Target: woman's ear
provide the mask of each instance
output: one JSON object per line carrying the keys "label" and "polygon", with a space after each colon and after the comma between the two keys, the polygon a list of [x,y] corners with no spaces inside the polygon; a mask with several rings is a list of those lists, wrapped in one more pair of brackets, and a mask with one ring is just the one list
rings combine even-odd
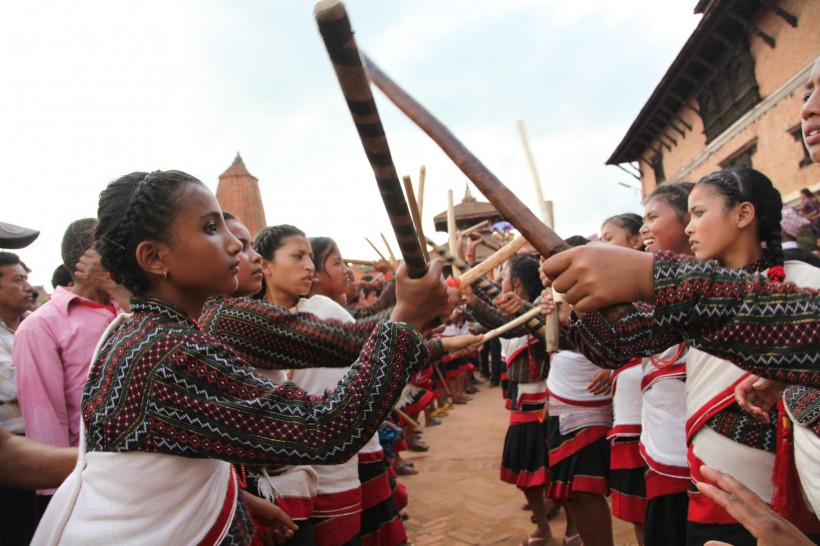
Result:
{"label": "woman's ear", "polygon": [[267,259],[263,258],[261,260],[261,265],[263,274],[265,277],[269,277],[272,273],[272,268],[270,263]]}
{"label": "woman's ear", "polygon": [[516,277],[512,277],[510,279],[512,288],[514,293],[521,284],[521,279]]}
{"label": "woman's ear", "polygon": [[743,202],[738,205],[737,216],[737,224],[738,228],[745,228],[751,224],[756,218],[756,212],[753,204],[749,202]]}
{"label": "woman's ear", "polygon": [[150,274],[160,277],[166,277],[170,272],[167,267],[162,258],[163,251],[167,253],[168,250],[165,245],[155,241],[146,240],[139,243],[135,251],[136,261],[141,269]]}
{"label": "woman's ear", "polygon": [[628,243],[632,249],[639,250],[642,248],[643,244],[642,238],[640,234],[638,234],[630,237],[629,236]]}

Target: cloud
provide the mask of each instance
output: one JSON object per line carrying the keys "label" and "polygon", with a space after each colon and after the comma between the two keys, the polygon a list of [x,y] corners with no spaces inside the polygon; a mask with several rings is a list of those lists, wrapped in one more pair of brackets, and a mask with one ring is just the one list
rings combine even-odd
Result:
{"label": "cloud", "polygon": [[[41,239],[20,254],[34,267],[34,281],[44,282],[59,261],[59,241],[69,221],[94,214],[98,195],[108,180],[134,170],[179,168],[193,173],[215,190],[217,180],[239,150],[251,172],[259,178],[269,221],[295,223],[310,234],[335,236],[346,254],[373,257],[363,237],[391,231],[376,186],[311,14],[312,2],[252,0],[238,4],[210,1],[142,2],[54,1],[0,4],[0,69],[5,79],[0,91],[0,172],[3,178],[2,220],[41,229]],[[348,8],[359,42],[394,79],[436,115],[533,210],[537,211],[531,178],[515,128],[515,120],[524,118],[546,193],[554,198],[560,234],[593,232],[605,216],[639,208],[637,196],[617,184],[628,175],[603,165],[698,19],[691,15],[692,0],[603,2],[514,0],[507,2],[472,1],[395,3],[349,0]],[[433,235],[432,216],[446,208],[446,189],[453,189],[459,201],[467,179],[425,134],[377,92],[376,98],[400,175],[411,174],[415,183],[420,163],[428,167],[424,225]]]}

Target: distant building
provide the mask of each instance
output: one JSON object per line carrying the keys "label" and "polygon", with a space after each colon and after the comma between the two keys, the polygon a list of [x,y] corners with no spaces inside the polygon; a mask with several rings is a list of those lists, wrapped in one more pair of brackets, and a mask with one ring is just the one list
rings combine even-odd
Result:
{"label": "distant building", "polygon": [[799,111],[802,104],[802,89],[808,79],[814,60],[820,53],[820,2],[801,0],[699,0],[694,12],[702,15],[700,22],[607,162],[618,166],[640,180],[644,196],[663,182],[695,181],[711,172],[735,166],[750,166],[766,174],[780,191],[785,202],[796,201],[800,188],[820,189],[820,166],[811,162],[802,140]]}
{"label": "distant building", "polygon": [[219,182],[216,193],[216,197],[223,211],[229,212],[239,219],[248,229],[253,237],[263,228],[267,226],[264,209],[258,184],[258,179],[249,173],[239,153],[238,152],[232,164],[219,178]]}
{"label": "distant building", "polygon": [[[467,184],[462,202],[454,205],[456,226],[458,230],[463,230],[487,220],[490,226],[504,221],[503,216],[497,211],[493,205],[487,202],[478,201],[472,194]],[[485,244],[479,245],[476,251],[478,263],[484,259],[502,246],[507,241],[500,237],[495,237],[488,227],[479,231],[484,237]],[[447,232],[447,210],[434,216],[434,225],[437,232]],[[445,243],[440,246],[449,250],[449,244]]]}

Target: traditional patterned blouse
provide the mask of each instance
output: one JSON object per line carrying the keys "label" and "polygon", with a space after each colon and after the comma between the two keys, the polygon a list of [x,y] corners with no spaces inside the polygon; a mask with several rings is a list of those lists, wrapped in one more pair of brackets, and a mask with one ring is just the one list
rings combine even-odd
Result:
{"label": "traditional patterned blouse", "polygon": [[[214,297],[206,302],[199,323],[205,332],[236,351],[243,359],[255,367],[265,369],[298,369],[314,367],[348,367],[355,361],[376,326],[384,320],[380,314],[350,323],[332,320],[323,320],[310,313],[297,312],[264,301],[246,298]],[[439,360],[444,353],[440,340],[426,341],[428,361]]]}
{"label": "traditional patterned blouse", "polygon": [[666,252],[655,252],[655,306],[635,305],[617,322],[611,324],[599,313],[591,313],[573,324],[571,336],[582,348],[582,352],[601,366],[618,367],[634,356],[648,356],[683,340],[691,346],[731,362],[752,373],[788,383],[803,385],[799,401],[792,395],[791,402],[795,409],[800,404],[803,425],[811,423],[808,416],[820,414],[820,398],[817,388],[820,384],[820,294],[817,290],[801,289],[790,283],[771,283],[761,276],[718,266],[715,262],[704,262]]}
{"label": "traditional patterned blouse", "polygon": [[[527,383],[546,378],[549,370],[549,360],[542,336],[536,329],[531,328],[526,324],[503,334],[501,337],[505,339],[518,338],[526,338],[526,350],[514,352],[513,358],[508,358],[506,364],[506,372],[508,380],[518,383]],[[500,327],[516,317],[506,317],[494,306],[488,300],[488,295],[480,290],[476,290],[477,297],[472,305],[468,308],[468,312],[475,320],[488,329],[492,329]],[[526,313],[534,306],[530,302],[523,301],[518,315]]]}
{"label": "traditional patterned blouse", "polygon": [[357,320],[368,317],[377,316],[384,318],[388,318],[384,313],[388,311],[396,304],[396,283],[394,278],[386,282],[377,300],[367,307],[361,308],[347,308],[348,312]]}
{"label": "traditional patterned blouse", "polygon": [[[382,322],[367,340],[356,364],[337,389],[322,396],[310,396],[290,382],[277,385],[257,375],[236,353],[203,331],[184,311],[162,300],[139,297],[131,300],[132,315],[110,338],[91,367],[83,398],[83,414],[89,451],[146,451],[198,458],[213,458],[235,463],[260,464],[338,463],[349,459],[367,442],[397,401],[403,387],[425,362],[427,353],[420,335],[414,328],[395,322]],[[252,526],[240,501],[231,531],[224,544],[249,543]]]}
{"label": "traditional patterned blouse", "polygon": [[598,345],[607,353],[599,365],[619,366],[633,356],[649,356],[668,346],[684,341],[691,346],[729,361],[754,374],[789,383],[820,387],[820,291],[800,288],[790,283],[773,283],[760,276],[722,267],[713,262],[704,262],[666,252],[655,252],[655,308],[635,306],[618,322],[618,336],[614,337],[610,324],[597,312],[586,315],[583,322],[595,326],[597,331],[609,329],[608,338]]}

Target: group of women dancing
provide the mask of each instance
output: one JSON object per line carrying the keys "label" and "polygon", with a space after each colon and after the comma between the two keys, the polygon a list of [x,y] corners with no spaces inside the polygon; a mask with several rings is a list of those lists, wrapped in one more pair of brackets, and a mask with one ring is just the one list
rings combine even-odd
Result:
{"label": "group of women dancing", "polygon": [[[755,544],[758,539],[703,490],[714,474],[701,465],[728,471],[811,540],[820,541],[817,385],[789,385],[751,375],[736,366],[739,355],[765,343],[758,329],[720,329],[721,349],[706,352],[675,330],[657,327],[664,320],[648,302],[583,314],[554,301],[535,255],[514,255],[495,289],[464,287],[463,304],[442,281],[442,260],[431,261],[426,276],[411,280],[402,266],[396,271],[394,293],[354,316],[346,307],[347,269],[336,243],[325,237],[310,239],[294,226],[265,227],[253,240],[241,222],[220,210],[215,198],[200,181],[178,170],[130,173],[110,183],[100,196],[95,237],[101,262],[113,279],[131,292],[130,313],[115,320],[100,340],[83,395],[81,444],[77,466],[52,499],[33,544],[265,544],[400,544],[408,540],[400,528],[376,434],[411,378],[431,362],[481,342],[480,336],[429,337],[429,323],[460,305],[476,321],[491,329],[539,303],[544,314],[558,313],[561,324],[560,351],[549,356],[539,330],[526,326],[507,332],[501,349],[506,363],[504,392],[510,423],[502,455],[501,478],[521,488],[537,525],[524,544],[539,546],[553,540],[548,515],[560,505],[567,513],[566,544],[612,545],[612,515],[633,523],[639,544],[702,544],[710,539],[737,545]],[[782,283],[820,289],[820,269],[784,258],[781,245],[781,197],[769,178],[752,168],[717,171],[692,184],[663,184],[646,198],[643,218],[628,214],[608,218],[600,228],[603,242],[653,254],[658,261],[679,253]],[[802,114],[805,124],[820,119],[820,62],[814,66]],[[799,384],[807,375],[781,374],[776,378]],[[820,146],[809,146],[813,159],[820,163]],[[614,286],[633,280],[612,278]]]}

